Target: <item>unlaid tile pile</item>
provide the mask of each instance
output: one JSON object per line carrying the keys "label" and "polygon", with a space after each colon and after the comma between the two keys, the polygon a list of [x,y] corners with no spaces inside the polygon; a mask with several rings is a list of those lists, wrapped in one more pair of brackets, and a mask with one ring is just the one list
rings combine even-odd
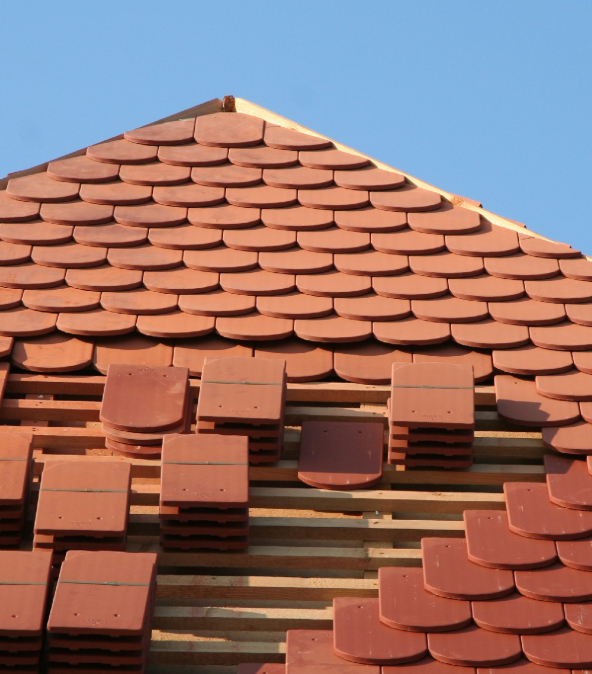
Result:
{"label": "unlaid tile pile", "polygon": [[472,465],[475,422],[474,382],[473,369],[471,365],[426,362],[410,364],[394,364],[392,371],[391,396],[388,403],[389,419],[388,463],[410,467],[466,468]]}
{"label": "unlaid tile pile", "polygon": [[190,432],[193,407],[193,401],[189,384],[189,372],[187,368],[177,367],[156,367],[137,365],[124,365],[112,364],[108,368],[100,415],[103,430],[106,436],[106,447],[119,454],[132,457],[157,458],[161,456],[163,437],[172,433],[186,433]]}
{"label": "unlaid tile pile", "polygon": [[22,537],[32,476],[33,463],[32,458],[32,435],[26,432],[22,434],[10,433],[3,434],[0,446],[0,548],[16,546],[20,544]]}
{"label": "unlaid tile pile", "polygon": [[249,512],[248,508],[249,490],[249,455],[248,438],[244,436],[194,434],[190,435],[170,435],[165,437],[163,446],[160,501],[161,547],[176,549],[204,549],[227,550],[246,549],[249,545]]}
{"label": "unlaid tile pile", "polygon": [[150,553],[92,552],[70,551],[62,565],[47,627],[49,636],[48,667],[49,674],[96,672],[142,674],[145,670],[149,650],[156,589],[156,555]]}
{"label": "unlaid tile pile", "polygon": [[124,551],[126,546],[131,478],[131,464],[126,462],[116,463],[89,460],[81,461],[58,460],[47,464],[42,474],[34,530],[33,548],[53,551],[53,562],[56,567],[63,562],[68,550],[106,551]]}
{"label": "unlaid tile pile", "polygon": [[283,445],[285,400],[286,396],[286,365],[283,359],[257,359],[246,357],[230,358],[205,358],[197,409],[197,433],[247,436],[249,440],[249,461],[253,464],[278,462]]}
{"label": "unlaid tile pile", "polygon": [[50,577],[51,557],[50,553],[35,551],[0,551],[0,672],[18,672],[31,673],[40,671],[46,613],[46,607]]}

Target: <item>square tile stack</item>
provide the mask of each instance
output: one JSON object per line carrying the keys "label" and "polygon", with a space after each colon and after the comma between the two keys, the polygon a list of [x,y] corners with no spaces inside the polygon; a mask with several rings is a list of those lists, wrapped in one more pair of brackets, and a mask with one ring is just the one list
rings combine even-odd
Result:
{"label": "square tile stack", "polygon": [[157,458],[161,455],[163,436],[173,433],[186,433],[190,431],[193,408],[193,401],[189,384],[189,372],[188,368],[172,367],[156,367],[141,365],[123,365],[111,364],[108,369],[100,415],[103,430],[106,436],[106,447],[120,454],[132,457]]}
{"label": "square tile stack", "polygon": [[392,464],[408,467],[464,468],[472,465],[475,421],[474,378],[472,365],[436,363],[415,363],[406,365],[394,364],[392,372],[391,397],[388,404],[389,424],[388,461]]}
{"label": "square tile stack", "polygon": [[0,672],[39,672],[46,615],[46,606],[50,576],[51,554],[37,551],[0,551]]}
{"label": "square tile stack", "polygon": [[62,566],[47,627],[49,637],[48,674],[57,674],[93,672],[101,674],[105,672],[142,674],[145,670],[149,650],[156,591],[156,555],[149,553],[93,552],[69,551]]}
{"label": "square tile stack", "polygon": [[239,436],[195,434],[191,435],[173,435],[165,437],[163,445],[160,504],[161,542],[162,548],[181,549],[202,549],[229,550],[246,549],[249,545],[248,503],[249,493],[249,458],[248,437]]}
{"label": "square tile stack", "polygon": [[32,437],[31,433],[16,434],[3,434],[0,446],[0,548],[20,545],[26,515],[27,503],[32,476]]}
{"label": "square tile stack", "polygon": [[231,358],[205,358],[197,410],[197,433],[247,436],[249,440],[249,459],[252,464],[277,462],[280,458],[283,442],[286,387],[286,364],[284,360],[241,357]]}
{"label": "square tile stack", "polygon": [[42,474],[37,511],[34,527],[34,549],[54,550],[54,565],[61,565],[68,550],[87,550],[98,551],[107,550],[124,551],[126,546],[129,497],[131,482],[131,464],[126,462],[116,463],[88,460],[58,461],[46,465]]}

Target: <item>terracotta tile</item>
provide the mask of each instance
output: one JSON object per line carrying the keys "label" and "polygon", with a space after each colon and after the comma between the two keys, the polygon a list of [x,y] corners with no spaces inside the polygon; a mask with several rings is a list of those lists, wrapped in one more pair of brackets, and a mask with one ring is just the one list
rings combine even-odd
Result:
{"label": "terracotta tile", "polygon": [[436,192],[422,189],[410,184],[408,184],[396,190],[390,191],[370,192],[370,201],[375,208],[393,211],[398,211],[415,212],[433,210],[439,208],[442,203],[440,195]]}
{"label": "terracotta tile", "polygon": [[323,138],[279,126],[273,126],[267,123],[263,140],[267,146],[283,149],[302,150],[309,150],[322,149],[332,146],[331,141]]}
{"label": "terracotta tile", "polygon": [[450,278],[459,278],[471,276],[477,276],[483,272],[483,263],[482,258],[455,255],[454,253],[444,252],[432,255],[410,255],[409,260],[410,268],[414,273],[426,276],[432,276]]}
{"label": "terracotta tile", "polygon": [[226,163],[216,166],[194,167],[191,172],[191,178],[193,182],[202,185],[211,186],[220,188],[225,187],[244,187],[258,185],[262,180],[262,168],[252,168]]}
{"label": "terracotta tile", "polygon": [[288,382],[303,382],[320,380],[332,374],[333,368],[333,351],[292,338],[275,344],[266,344],[255,350],[254,354],[255,358],[276,358],[286,361],[286,373]]}
{"label": "terracotta tile", "polygon": [[371,289],[371,278],[346,274],[334,270],[319,274],[309,274],[311,273],[300,274],[296,276],[296,284],[299,291],[305,294],[329,297],[349,297],[361,295],[368,293]]}
{"label": "terracotta tile", "polygon": [[183,267],[168,271],[149,271],[144,273],[144,284],[148,289],[157,293],[189,294],[209,292],[218,288],[219,278],[217,273],[199,271]]}
{"label": "terracotta tile", "polygon": [[339,597],[333,600],[334,620],[334,652],[345,660],[367,664],[399,664],[419,660],[427,654],[426,639],[425,634],[394,630],[380,622],[378,599],[354,598]]}
{"label": "terracotta tile", "polygon": [[152,186],[134,185],[119,181],[117,182],[98,184],[83,184],[80,189],[80,197],[85,201],[96,204],[121,205],[141,204],[150,201],[152,194]]}
{"label": "terracotta tile", "polygon": [[29,290],[24,291],[22,300],[25,307],[38,311],[45,311],[57,313],[61,312],[82,311],[90,310],[98,307],[100,300],[100,293],[72,288],[65,286],[61,286],[53,289]]}
{"label": "terracotta tile", "polygon": [[178,296],[176,295],[152,291],[141,288],[122,292],[106,292],[101,295],[101,304],[104,309],[116,313],[138,315],[167,313],[176,309],[177,305]]}
{"label": "terracotta tile", "polygon": [[[129,335],[121,338],[107,338],[95,341],[93,360],[94,368],[105,375],[110,364],[147,366],[158,367],[167,367],[172,364],[173,354],[173,346],[139,335]],[[187,367],[182,365],[175,365],[179,367]]]}
{"label": "terracotta tile", "polygon": [[407,218],[405,213],[379,210],[371,207],[349,211],[337,211],[334,215],[337,226],[345,230],[375,233],[385,233],[398,231],[407,228]]}
{"label": "terracotta tile", "polygon": [[[155,202],[164,206],[177,207],[206,207],[222,203],[224,199],[224,192],[223,188],[189,184],[184,184],[175,186],[160,186],[154,187],[153,197]],[[166,221],[161,225],[157,220],[150,224],[154,226],[168,226],[168,224],[177,224],[186,220],[184,216],[183,219],[176,219],[170,223]]]}
{"label": "terracotta tile", "polygon": [[5,190],[0,193],[0,220],[5,223],[18,222],[22,222],[38,218],[40,205],[34,202],[25,202],[15,199],[8,195]]}
{"label": "terracotta tile", "polygon": [[190,178],[191,168],[166,164],[158,162],[136,165],[125,165],[121,167],[119,174],[120,179],[127,184],[155,186],[158,185],[166,186],[171,185],[178,185],[189,182]]}
{"label": "terracotta tile", "polygon": [[562,350],[584,351],[592,348],[592,328],[588,326],[584,326],[571,323],[562,323],[555,326],[537,327],[530,328],[530,338],[534,344],[543,348]]}
{"label": "terracotta tile", "polygon": [[547,540],[569,540],[587,537],[592,533],[592,513],[583,511],[570,510],[559,506],[550,501],[547,484],[515,483],[504,483],[504,490],[508,515],[509,526],[512,531],[526,537]]}
{"label": "terracotta tile", "polygon": [[[462,234],[469,234],[481,230],[482,224],[481,218],[477,212],[461,208],[455,207],[449,204],[444,204],[436,210],[426,213],[409,213],[408,218],[409,227],[416,231],[434,234],[443,234],[447,235]],[[467,255],[466,248],[459,253]],[[463,239],[470,238],[464,236],[455,238]],[[475,254],[480,255],[477,251]]]}
{"label": "terracotta tile", "polygon": [[448,292],[448,283],[446,279],[433,277],[421,276],[411,273],[407,273],[398,276],[388,277],[373,277],[372,282],[373,288],[375,292],[386,297],[409,299],[422,299],[438,297],[444,295]]}
{"label": "terracotta tile", "polygon": [[556,323],[560,323],[565,320],[565,307],[561,304],[554,304],[535,301],[528,298],[521,298],[514,301],[493,302],[489,303],[489,312],[492,318],[498,322],[519,325],[548,325]]}
{"label": "terracotta tile", "polygon": [[[69,286],[85,290],[96,291],[105,291],[128,290],[140,286],[142,282],[142,271],[138,270],[121,269],[107,265],[101,267],[82,269],[69,269],[66,274],[65,279]],[[56,272],[60,270],[51,270]]]}
{"label": "terracotta tile", "polygon": [[513,348],[525,345],[530,340],[527,326],[521,326],[505,324],[492,320],[486,320],[475,323],[452,325],[452,337],[457,343],[474,348],[487,348],[496,349]]}
{"label": "terracotta tile", "polygon": [[133,206],[129,207],[121,206],[116,207],[114,213],[114,219],[120,224],[134,227],[166,227],[180,224],[186,221],[188,211],[184,208],[176,208],[158,204],[151,203],[141,206]]}
{"label": "terracotta tile", "polygon": [[143,334],[164,339],[173,338],[199,337],[213,332],[214,328],[214,318],[189,314],[182,311],[175,311],[171,313],[147,316],[148,315],[139,316],[136,325],[138,331]]}
{"label": "terracotta tile", "polygon": [[589,603],[584,604],[565,604],[564,607],[565,617],[568,624],[571,628],[579,632],[588,634],[592,634],[592,627]]}
{"label": "terracotta tile", "polygon": [[238,665],[237,674],[285,674],[285,664],[281,663],[248,663]]}
{"label": "terracotta tile", "polygon": [[505,278],[528,280],[545,279],[555,276],[559,273],[559,267],[556,260],[540,258],[527,255],[514,255],[505,257],[484,257],[485,271],[493,276]]}
{"label": "terracotta tile", "polygon": [[576,323],[581,325],[592,326],[592,303],[590,304],[567,304],[565,307],[568,318],[572,323]]}
{"label": "terracotta tile", "polygon": [[[490,257],[511,255],[519,252],[520,249],[516,232],[492,224],[482,219],[480,229],[477,233],[446,236],[446,246],[451,252],[462,255],[483,256]],[[426,218],[431,214],[415,215],[414,218]],[[456,209],[461,212],[464,209]]]}
{"label": "terracotta tile", "polygon": [[435,595],[424,589],[423,569],[383,567],[378,570],[380,621],[395,629],[416,632],[442,632],[462,628],[471,623],[471,608],[468,602],[456,601]]}
{"label": "terracotta tile", "polygon": [[268,168],[263,171],[263,180],[267,185],[278,188],[308,189],[326,187],[333,184],[333,171],[307,168],[302,166],[296,166],[289,168],[280,168],[274,169]]}
{"label": "terracotta tile", "polygon": [[557,554],[554,542],[545,540],[537,540],[519,535],[511,531],[508,524],[508,517],[505,511],[481,510],[465,510],[463,514],[467,544],[468,557],[470,561],[485,567],[516,570],[521,569],[536,569],[548,566],[557,561]]}
{"label": "terracotta tile", "polygon": [[256,267],[258,255],[254,252],[231,249],[223,246],[202,251],[200,250],[184,251],[183,260],[187,267],[204,271],[232,272],[247,271]]}
{"label": "terracotta tile", "polygon": [[151,244],[163,248],[169,248],[183,250],[202,249],[216,247],[222,243],[222,231],[189,225],[179,225],[179,226],[163,228],[152,228],[148,230],[148,238]]}
{"label": "terracotta tile", "polygon": [[158,150],[158,159],[162,162],[168,164],[184,166],[211,166],[226,163],[228,154],[228,149],[200,145],[195,143],[178,146],[161,146]]}
{"label": "terracotta tile", "polygon": [[371,250],[350,254],[336,254],[334,260],[335,267],[342,272],[350,274],[366,276],[387,276],[396,275],[409,270],[407,256],[399,255],[391,255]]}
{"label": "terracotta tile", "polygon": [[229,150],[228,158],[232,164],[240,166],[259,168],[274,168],[292,166],[298,163],[298,153],[293,150],[278,149],[265,146],[253,148],[234,148]]}
{"label": "terracotta tile", "polygon": [[80,185],[77,183],[68,183],[56,180],[45,172],[41,172],[28,175],[17,178],[9,179],[5,194],[13,199],[30,202],[59,202],[68,201],[74,199],[78,196]]}
{"label": "terracotta tile", "polygon": [[[592,541],[588,538],[583,540],[557,541],[556,545],[559,557],[562,563],[568,567],[588,571],[592,571],[592,565],[590,555],[590,551],[592,547]],[[569,607],[565,604],[564,608]]]}
{"label": "terracotta tile", "polygon": [[592,510],[592,478],[588,472],[586,461],[557,456],[553,454],[547,454],[544,458],[549,497],[552,502],[565,508],[570,508],[578,510]]}
{"label": "terracotta tile", "polygon": [[542,439],[545,446],[560,452],[568,454],[581,454],[585,455],[589,454],[592,441],[592,425],[584,421],[579,421],[575,423],[560,427],[548,427],[542,429]]}
{"label": "terracotta tile", "polygon": [[0,243],[0,265],[9,265],[25,263],[29,261],[31,252],[31,245],[15,244],[2,241]]}
{"label": "terracotta tile", "polygon": [[370,164],[369,160],[359,155],[352,154],[334,149],[323,149],[314,151],[301,151],[299,154],[299,160],[302,165],[309,168],[330,169],[350,169],[361,168]]}
{"label": "terracotta tile", "polygon": [[454,599],[477,600],[492,599],[509,595],[514,589],[514,585],[512,572],[507,570],[487,568],[470,562],[467,555],[467,547],[465,539],[430,538],[422,538],[421,547],[423,554],[423,563],[424,583],[426,590],[440,596]]}
{"label": "terracotta tile", "polygon": [[592,374],[592,352],[574,352],[572,355],[574,363],[577,369],[588,374]]}
{"label": "terracotta tile", "polygon": [[414,349],[413,362],[418,363],[439,363],[470,364],[473,368],[475,382],[483,381],[490,378],[493,372],[491,355],[487,353],[476,352],[458,345],[451,343],[436,346],[420,351]]}
{"label": "terracotta tile", "polygon": [[31,255],[32,261],[39,265],[47,267],[72,268],[80,268],[100,266],[105,263],[107,255],[107,249],[101,247],[81,245],[77,243],[70,242],[62,245],[46,246],[34,246]]}
{"label": "terracotta tile", "polygon": [[195,139],[199,144],[224,147],[243,147],[256,145],[262,142],[265,122],[256,117],[240,113],[215,113],[196,118],[195,131]]}
{"label": "terracotta tile", "polygon": [[90,226],[85,227],[79,226],[75,227],[74,234],[74,238],[77,243],[87,246],[108,247],[125,247],[139,245],[145,242],[147,238],[147,232],[139,228],[132,228],[117,224],[106,224],[108,225]]}
{"label": "terracotta tile", "polygon": [[181,265],[183,260],[183,251],[177,250],[160,248],[148,244],[131,248],[114,248],[110,249],[107,256],[109,263],[113,266],[125,269],[154,270],[172,269]]}
{"label": "terracotta tile", "polygon": [[452,294],[460,299],[495,302],[505,302],[519,299],[525,294],[523,281],[489,276],[486,274],[470,278],[455,278],[449,280],[449,287]]}
{"label": "terracotta tile", "polygon": [[304,249],[316,252],[335,253],[349,253],[362,251],[370,247],[370,235],[365,233],[342,230],[336,227],[332,227],[319,231],[310,231],[298,232],[297,238],[299,246]]}
{"label": "terracotta tile", "polygon": [[443,236],[432,234],[424,234],[408,229],[398,232],[390,233],[372,233],[371,238],[372,246],[377,250],[382,252],[391,254],[426,255],[432,255],[445,249]]}
{"label": "terracotta tile", "polygon": [[124,138],[133,142],[149,145],[175,145],[189,142],[193,140],[193,133],[195,124],[195,120],[192,118],[179,120],[146,126],[130,131],[124,133]]}
{"label": "terracotta tile", "polygon": [[498,415],[505,420],[523,425],[536,426],[549,426],[566,425],[579,420],[579,409],[577,403],[566,401],[553,400],[538,394],[534,382],[515,378],[510,376],[503,375],[495,377],[495,386]]}
{"label": "terracotta tile", "polygon": [[238,294],[253,295],[259,296],[266,295],[281,295],[295,290],[295,279],[294,275],[278,274],[258,269],[241,273],[223,273],[220,277],[220,286],[227,292]]}
{"label": "terracotta tile", "polygon": [[423,321],[414,317],[410,317],[394,322],[377,322],[373,324],[373,334],[379,341],[393,344],[408,345],[419,345],[438,344],[450,339],[450,326],[445,323],[438,323]]}
{"label": "terracotta tile", "polygon": [[85,155],[50,162],[47,169],[47,174],[54,179],[67,182],[92,183],[108,182],[117,179],[119,172],[119,165],[115,164],[107,164],[94,161],[86,156]]}
{"label": "terracotta tile", "polygon": [[150,162],[156,159],[158,148],[134,143],[124,139],[121,139],[87,147],[87,155],[93,159],[100,162],[119,164],[138,164]]}
{"label": "terracotta tile", "polygon": [[201,294],[195,294],[181,295],[179,299],[179,308],[186,313],[208,316],[234,316],[251,313],[255,308],[255,297],[228,293],[222,290]]}
{"label": "terracotta tile", "polygon": [[516,349],[494,350],[492,354],[494,367],[500,370],[514,374],[528,375],[553,374],[567,371],[571,369],[573,365],[571,353],[542,349],[530,344]]}
{"label": "terracotta tile", "polygon": [[515,593],[506,597],[491,601],[472,602],[473,617],[478,626],[490,631],[513,634],[539,634],[553,631],[561,627],[564,623],[563,610],[561,604],[550,602],[540,602],[519,594]]}
{"label": "terracotta tile", "polygon": [[57,322],[57,328],[65,333],[86,336],[109,336],[122,335],[133,331],[136,323],[136,316],[112,313],[101,309],[96,309],[91,311],[72,313],[63,313],[59,314]]}
{"label": "terracotta tile", "polygon": [[98,204],[92,204],[82,201],[74,201],[63,203],[47,203],[41,205],[40,216],[45,222],[64,225],[92,225],[108,223],[112,220],[113,212],[113,206]]}
{"label": "terracotta tile", "polygon": [[520,637],[514,634],[503,634],[485,630],[475,626],[471,626],[453,633],[428,634],[428,647],[431,655],[440,661],[450,664],[479,667],[492,667],[511,663],[522,656]]}
{"label": "terracotta tile", "polygon": [[543,281],[526,281],[525,286],[527,294],[533,299],[544,302],[567,303],[588,302],[592,301],[592,282],[562,278]]}
{"label": "terracotta tile", "polygon": [[333,225],[333,212],[319,209],[311,209],[300,206],[277,209],[263,209],[261,212],[261,220],[268,227],[275,229],[280,229],[294,231],[323,229]]}
{"label": "terracotta tile", "polygon": [[320,188],[310,190],[298,189],[298,201],[302,206],[319,209],[340,210],[345,210],[361,208],[367,206],[369,202],[368,192],[360,190],[350,190],[335,186],[332,187]]}
{"label": "terracotta tile", "polygon": [[534,237],[520,236],[520,246],[523,252],[536,257],[551,258],[572,258],[581,256],[580,251],[573,249],[569,245],[546,240]]}
{"label": "terracotta tile", "polygon": [[[20,306],[23,294],[23,290],[19,289],[5,288],[0,288],[0,308],[3,310]],[[0,353],[3,353],[6,345],[6,340],[2,340],[0,348]]]}
{"label": "terracotta tile", "polygon": [[443,297],[426,300],[413,300],[411,304],[412,311],[416,317],[423,320],[450,323],[464,323],[483,320],[489,316],[486,302],[469,301],[448,296]]}
{"label": "terracotta tile", "polygon": [[[292,629],[287,631],[286,656],[286,666],[292,672],[291,666],[326,666],[357,667],[345,661],[333,651],[333,630],[298,630]],[[360,674],[361,670],[353,669],[351,674]],[[380,673],[369,670],[369,674],[378,674]]]}
{"label": "terracotta tile", "polygon": [[588,401],[592,401],[592,376],[575,370],[572,370],[564,373],[548,376],[537,376],[536,381],[537,392],[546,397],[561,400]]}
{"label": "terracotta tile", "polygon": [[562,564],[555,564],[553,566],[535,571],[517,571],[515,575],[517,588],[521,594],[536,600],[548,602],[568,602],[572,603],[587,602],[592,598],[592,575],[587,571],[567,567]]}
{"label": "terracotta tile", "polygon": [[384,321],[392,321],[407,317],[411,312],[409,300],[387,298],[379,295],[370,294],[359,297],[354,297],[336,298],[334,304],[336,313],[343,318],[355,320]]}
{"label": "terracotta tile", "polygon": [[64,279],[65,274],[64,270],[55,268],[43,267],[32,263],[20,265],[0,267],[0,287],[11,288],[48,288],[57,286],[62,284]]}
{"label": "terracotta tile", "polygon": [[267,251],[282,250],[292,248],[296,245],[296,233],[292,232],[274,229],[260,225],[252,228],[236,230],[225,230],[223,236],[225,245],[231,248],[258,252],[259,251]]}
{"label": "terracotta tile", "polygon": [[268,317],[260,314],[252,314],[254,315],[221,317],[216,319],[216,331],[222,336],[230,339],[243,340],[267,340],[282,339],[291,336],[293,332],[293,320]]}
{"label": "terracotta tile", "polygon": [[[444,663],[434,659],[430,656],[421,660],[405,665],[399,665],[395,667],[382,667],[382,674],[458,674],[466,671],[469,674],[474,674],[475,670],[472,668],[458,669],[458,667]],[[568,674],[566,672],[561,674]]]}
{"label": "terracotta tile", "polygon": [[564,276],[569,278],[588,281],[592,280],[592,261],[581,258],[583,259],[561,260],[559,263],[560,269]]}
{"label": "terracotta tile", "polygon": [[55,244],[67,242],[72,239],[73,228],[68,226],[49,224],[40,220],[24,224],[20,223],[12,224],[4,223],[0,224],[0,238],[5,242],[20,244]]}
{"label": "terracotta tile", "polygon": [[174,348],[173,365],[177,367],[184,367],[188,368],[191,375],[201,377],[203,369],[204,359],[209,358],[236,357],[251,357],[253,354],[253,349],[247,346],[235,343],[229,340],[226,340],[216,335],[211,335],[198,340],[192,339],[185,341],[180,340],[176,342]]}
{"label": "terracotta tile", "polygon": [[405,177],[393,171],[389,171],[370,166],[360,170],[339,170],[335,172],[335,183],[340,187],[357,190],[386,190],[395,189],[405,184]]}
{"label": "terracotta tile", "polygon": [[31,336],[44,335],[55,330],[57,315],[52,313],[35,311],[22,307],[4,310],[1,314],[0,335],[11,336],[15,337],[20,336],[26,337]]}
{"label": "terracotta tile", "polygon": [[259,208],[246,208],[229,205],[220,205],[207,208],[193,208],[189,209],[188,216],[189,222],[199,227],[223,229],[232,229],[249,228],[259,224],[261,215]]}
{"label": "terracotta tile", "polygon": [[277,318],[289,318],[294,319],[298,318],[307,319],[330,315],[333,311],[333,298],[308,295],[297,292],[291,293],[279,296],[262,296],[257,298],[257,308],[260,314]]}
{"label": "terracotta tile", "polygon": [[229,203],[235,206],[257,208],[274,208],[290,206],[297,203],[297,195],[296,190],[272,187],[264,185],[252,187],[232,188],[226,188],[226,198]]}
{"label": "terracotta tile", "polygon": [[312,319],[296,319],[294,326],[294,330],[297,336],[308,341],[323,342],[333,342],[337,343],[363,341],[371,336],[371,323],[366,321],[354,321],[335,316],[325,316],[327,317]]}
{"label": "terracotta tile", "polygon": [[328,271],[333,268],[333,256],[328,253],[322,253],[307,251],[296,248],[297,249],[275,252],[262,252],[259,256],[259,264],[262,269],[273,272],[291,274],[313,274]]}

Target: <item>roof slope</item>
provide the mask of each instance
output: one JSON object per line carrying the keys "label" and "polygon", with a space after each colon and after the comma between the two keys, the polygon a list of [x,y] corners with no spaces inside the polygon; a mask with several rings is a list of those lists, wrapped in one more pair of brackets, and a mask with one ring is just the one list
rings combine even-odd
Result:
{"label": "roof slope", "polygon": [[[431,187],[314,134],[293,129],[296,125],[243,101],[236,104],[252,113],[222,111],[221,101],[213,101],[167,121],[156,123],[34,169],[10,176],[0,194],[0,316],[1,354],[12,353],[15,365],[36,371],[81,370],[92,362],[102,372],[120,351],[163,364],[185,364],[199,376],[204,354],[224,348],[262,355],[287,355],[290,378],[311,381],[334,373],[353,381],[388,381],[393,357],[410,358],[410,352],[463,356],[482,366],[481,380],[492,374],[480,353],[500,353],[496,367],[512,373],[526,346],[538,362],[552,356],[532,348],[566,352],[592,349],[592,263],[567,245],[546,241],[519,225],[485,212],[479,205]],[[368,372],[365,356],[371,356],[375,372]],[[539,374],[540,366],[523,373]],[[380,355],[390,367],[381,369]]]}

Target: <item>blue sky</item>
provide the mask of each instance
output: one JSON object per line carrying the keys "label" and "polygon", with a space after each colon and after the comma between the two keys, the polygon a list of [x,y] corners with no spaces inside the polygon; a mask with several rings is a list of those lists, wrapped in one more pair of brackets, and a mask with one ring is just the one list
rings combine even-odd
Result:
{"label": "blue sky", "polygon": [[231,94],[246,98],[444,189],[481,201],[487,209],[524,223],[530,228],[592,254],[592,225],[588,203],[592,180],[591,106],[592,98],[592,2],[580,0],[559,3],[548,0],[413,0],[339,0],[249,0],[186,1],[120,0],[32,1],[3,3],[0,49],[3,71],[0,116],[0,176],[53,158],[216,97]]}

